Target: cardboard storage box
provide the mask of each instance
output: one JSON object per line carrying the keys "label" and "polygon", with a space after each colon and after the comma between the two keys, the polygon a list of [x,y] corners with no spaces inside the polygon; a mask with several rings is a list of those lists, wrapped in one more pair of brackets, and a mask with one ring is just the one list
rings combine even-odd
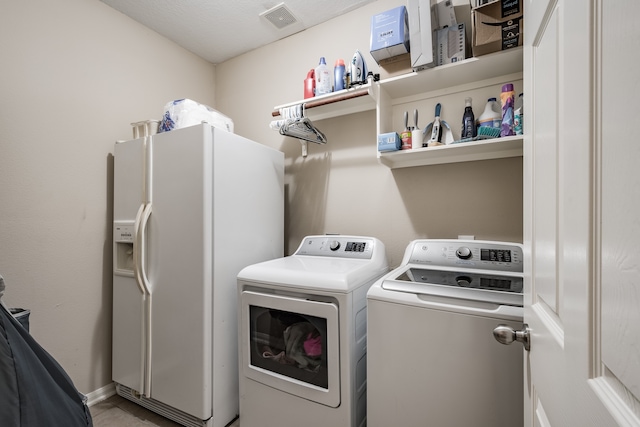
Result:
{"label": "cardboard storage box", "polygon": [[473,34],[472,38],[473,50],[473,55],[478,56],[515,47],[521,46],[523,42],[523,0],[498,0],[479,7],[472,11],[472,18]]}
{"label": "cardboard storage box", "polygon": [[379,62],[380,70],[380,75],[381,79],[385,79],[409,73],[413,71],[411,64],[411,58],[409,53],[407,53],[402,55],[396,56],[392,58],[384,59]]}
{"label": "cardboard storage box", "polygon": [[409,53],[410,49],[409,44],[409,37],[408,18],[407,11],[405,6],[400,6],[388,11],[374,15],[371,19],[371,28],[370,51],[371,55],[379,64],[381,60],[404,54]]}

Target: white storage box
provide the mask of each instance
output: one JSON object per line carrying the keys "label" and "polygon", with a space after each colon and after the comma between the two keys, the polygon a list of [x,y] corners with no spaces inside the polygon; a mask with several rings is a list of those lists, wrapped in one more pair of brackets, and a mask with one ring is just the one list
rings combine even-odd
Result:
{"label": "white storage box", "polygon": [[374,15],[371,19],[371,28],[370,51],[371,55],[379,65],[381,60],[408,53],[409,51],[409,28],[407,11],[405,6],[400,6],[388,11]]}
{"label": "white storage box", "polygon": [[466,55],[465,46],[465,25],[463,23],[437,30],[437,65],[443,65],[464,60]]}
{"label": "white storage box", "polygon": [[416,71],[436,66],[434,31],[437,29],[436,0],[408,0],[408,9],[410,40],[411,67]]}

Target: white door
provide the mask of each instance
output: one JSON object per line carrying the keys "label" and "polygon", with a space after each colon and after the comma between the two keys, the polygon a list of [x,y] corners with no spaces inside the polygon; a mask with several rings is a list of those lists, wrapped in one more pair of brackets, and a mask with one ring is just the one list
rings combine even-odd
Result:
{"label": "white door", "polygon": [[134,258],[134,245],[138,246],[139,221],[143,206],[146,201],[145,186],[145,159],[146,141],[144,137],[136,140],[116,144],[114,148],[114,169],[113,234],[114,240],[113,251],[113,289],[112,358],[112,380],[143,394],[148,394],[146,378],[146,353],[147,349],[146,332],[146,291],[137,279],[140,271],[138,263]]}
{"label": "white door", "polygon": [[633,0],[528,0],[525,5],[525,151],[524,156],[525,190],[525,321],[530,327],[531,347],[525,358],[525,426],[640,426],[640,222],[638,212],[640,205],[640,134],[636,129],[640,122],[636,109],[640,93],[638,74],[640,38],[637,20],[640,15],[640,2]]}

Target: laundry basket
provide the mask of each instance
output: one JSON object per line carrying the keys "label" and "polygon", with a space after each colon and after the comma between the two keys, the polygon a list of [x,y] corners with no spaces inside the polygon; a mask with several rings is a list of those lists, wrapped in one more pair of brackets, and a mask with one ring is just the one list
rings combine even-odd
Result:
{"label": "laundry basket", "polygon": [[29,322],[30,310],[21,308],[10,308],[9,310],[13,317],[17,319],[22,326],[28,331],[29,331]]}

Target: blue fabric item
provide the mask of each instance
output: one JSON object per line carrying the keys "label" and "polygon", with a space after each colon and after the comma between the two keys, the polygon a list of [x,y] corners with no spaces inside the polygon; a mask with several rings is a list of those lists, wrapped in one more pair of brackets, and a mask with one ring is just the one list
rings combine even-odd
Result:
{"label": "blue fabric item", "polygon": [[85,396],[78,392],[69,376],[53,357],[43,349],[22,325],[11,314],[4,305],[0,303],[0,403],[0,424],[4,427],[38,427],[42,426],[59,427],[93,426],[91,415],[87,406]]}

